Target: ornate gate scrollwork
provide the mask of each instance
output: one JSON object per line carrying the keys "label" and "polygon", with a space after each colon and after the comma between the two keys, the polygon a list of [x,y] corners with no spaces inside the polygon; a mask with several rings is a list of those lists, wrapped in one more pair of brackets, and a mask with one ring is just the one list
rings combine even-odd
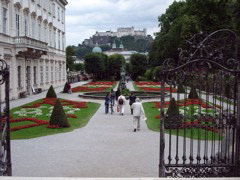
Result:
{"label": "ornate gate scrollwork", "polygon": [[[202,33],[197,34],[187,41],[190,49],[186,50],[180,49],[179,58],[177,61],[171,58],[165,60],[163,64],[163,69],[160,75],[161,76],[160,131],[160,149],[159,176],[184,177],[239,177],[240,159],[239,152],[240,154],[240,64],[237,55],[238,44],[236,34],[230,30],[224,29],[216,31],[209,35]],[[164,96],[167,92],[168,96]]]}
{"label": "ornate gate scrollwork", "polygon": [[12,176],[11,161],[10,140],[10,116],[9,95],[9,78],[10,74],[9,72],[9,68],[4,60],[0,59],[0,109],[0,159],[0,176]]}

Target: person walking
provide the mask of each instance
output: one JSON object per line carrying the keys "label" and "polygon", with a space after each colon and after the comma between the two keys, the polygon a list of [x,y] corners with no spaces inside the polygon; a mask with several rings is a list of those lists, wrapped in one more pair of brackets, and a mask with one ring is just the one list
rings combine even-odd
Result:
{"label": "person walking", "polygon": [[110,93],[107,93],[105,97],[105,114],[108,114],[110,101]]}
{"label": "person walking", "polygon": [[69,82],[67,86],[68,92],[68,94],[72,94],[71,84]]}
{"label": "person walking", "polygon": [[126,99],[124,95],[120,95],[118,98],[118,104],[120,115],[124,116],[122,115],[124,115],[124,111],[126,102]]}
{"label": "person walking", "polygon": [[139,98],[136,98],[136,103],[135,101],[132,105],[133,111],[133,124],[134,132],[136,132],[136,130],[140,130],[140,119],[141,115],[144,115],[145,116],[144,110]]}
{"label": "person walking", "polygon": [[115,104],[116,93],[112,90],[114,89],[111,89],[111,94],[110,92],[111,96],[110,94],[111,100],[111,105],[114,106]]}
{"label": "person walking", "polygon": [[116,97],[116,101],[118,101],[118,97],[122,94],[121,93],[119,86],[115,94]]}
{"label": "person walking", "polygon": [[132,91],[131,94],[127,99],[129,99],[129,103],[131,111],[132,116],[133,114],[132,104],[135,102],[136,98],[136,97]]}

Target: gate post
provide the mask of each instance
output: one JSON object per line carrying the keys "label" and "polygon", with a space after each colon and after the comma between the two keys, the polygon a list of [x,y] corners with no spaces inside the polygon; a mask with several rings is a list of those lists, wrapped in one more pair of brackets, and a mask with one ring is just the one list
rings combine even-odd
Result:
{"label": "gate post", "polygon": [[160,146],[159,151],[160,149],[159,156],[159,177],[165,177],[165,168],[164,157],[165,143],[164,126],[164,106],[165,90],[165,73],[163,72],[160,73],[161,81],[161,101],[160,124]]}
{"label": "gate post", "polygon": [[6,107],[5,111],[7,119],[7,130],[6,134],[7,150],[7,174],[8,176],[12,176],[12,171],[11,154],[10,137],[10,112],[9,97],[9,93],[10,85],[9,80],[10,82],[10,76],[9,69],[7,66],[6,70],[5,79],[6,77],[5,86],[5,92],[6,96],[5,99],[6,103]]}
{"label": "gate post", "polygon": [[235,171],[235,176],[238,177],[240,176],[239,168],[240,158],[239,160],[240,156],[239,158],[240,150],[240,137],[239,139],[240,135],[240,73],[238,73],[237,78],[238,76],[237,83],[237,115],[236,122],[237,120],[236,125],[236,147],[235,154],[236,152],[235,157],[235,164],[239,166],[237,167],[236,167],[234,171]]}

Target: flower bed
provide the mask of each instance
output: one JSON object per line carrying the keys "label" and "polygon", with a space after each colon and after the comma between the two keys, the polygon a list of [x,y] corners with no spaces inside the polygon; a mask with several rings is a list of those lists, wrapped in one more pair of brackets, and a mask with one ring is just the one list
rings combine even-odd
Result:
{"label": "flower bed", "polygon": [[[17,111],[12,112],[13,116],[12,115],[10,119],[11,127],[10,131],[17,131],[23,129],[35,127],[39,126],[48,125],[50,117],[57,98],[45,98],[40,101],[33,103],[30,105],[25,105],[23,106]],[[73,118],[75,119],[79,117],[73,113],[80,111],[80,108],[88,108],[88,107],[86,102],[78,102],[67,100],[60,100],[64,110],[67,116],[67,118]],[[14,123],[19,122],[25,122],[28,121],[35,123],[33,124],[29,124],[22,126],[14,126]],[[40,116],[47,119],[44,120],[36,117],[40,117]],[[60,128],[56,126],[52,127],[52,126],[48,128]],[[49,117],[49,118],[45,118],[47,117]]]}
{"label": "flower bed", "polygon": [[101,92],[109,90],[115,87],[116,83],[117,82],[91,82],[89,83],[88,83],[84,85],[73,88],[72,87],[72,92],[95,92],[93,91]]}
{"label": "flower bed", "polygon": [[[174,125],[175,129],[177,127],[180,129],[189,128],[193,127],[194,128],[199,128],[216,133],[218,133],[217,129],[213,127],[213,121],[215,125],[216,123],[214,119],[210,117],[206,118],[196,116],[194,115],[199,115],[200,110],[202,115],[206,114],[210,115],[209,114],[213,117],[218,114],[219,114],[221,106],[217,105],[209,105],[211,104],[205,102],[201,99],[186,99],[177,101],[177,102],[179,109],[180,114],[184,115],[188,115],[189,118],[182,121],[180,125]],[[158,108],[160,111],[161,106],[161,102],[153,102],[154,106],[151,107],[154,108]],[[167,110],[169,106],[170,102],[164,102],[164,112],[166,113]],[[165,128],[173,128],[170,124]],[[158,119],[161,117],[158,115],[154,118]]]}
{"label": "flower bed", "polygon": [[[151,91],[156,92],[154,91],[160,92],[161,90],[161,83],[159,82],[135,82],[136,87],[140,90],[145,91]],[[166,86],[165,89],[166,92],[177,92],[177,89],[169,87],[170,86]]]}

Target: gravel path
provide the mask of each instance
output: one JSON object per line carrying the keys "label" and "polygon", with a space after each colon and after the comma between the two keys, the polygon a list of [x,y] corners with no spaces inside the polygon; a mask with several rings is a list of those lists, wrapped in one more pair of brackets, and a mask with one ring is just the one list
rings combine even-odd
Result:
{"label": "gravel path", "polygon": [[[141,122],[141,131],[133,133],[132,117],[129,105],[126,106],[126,112],[124,116],[120,116],[117,112],[112,115],[104,113],[104,105],[103,100],[86,100],[89,101],[101,103],[100,108],[85,127],[66,133],[59,134],[26,140],[11,140],[13,172],[13,176],[38,177],[158,177],[159,147],[159,133],[148,130],[146,126],[145,122]],[[15,107],[32,101],[45,95],[44,92],[39,95],[34,95],[23,100],[11,102],[11,107]],[[75,94],[70,95],[58,93],[58,97],[74,100],[82,100]],[[129,89],[133,88],[132,84],[130,81],[127,85]],[[80,85],[78,83],[72,86]]]}

